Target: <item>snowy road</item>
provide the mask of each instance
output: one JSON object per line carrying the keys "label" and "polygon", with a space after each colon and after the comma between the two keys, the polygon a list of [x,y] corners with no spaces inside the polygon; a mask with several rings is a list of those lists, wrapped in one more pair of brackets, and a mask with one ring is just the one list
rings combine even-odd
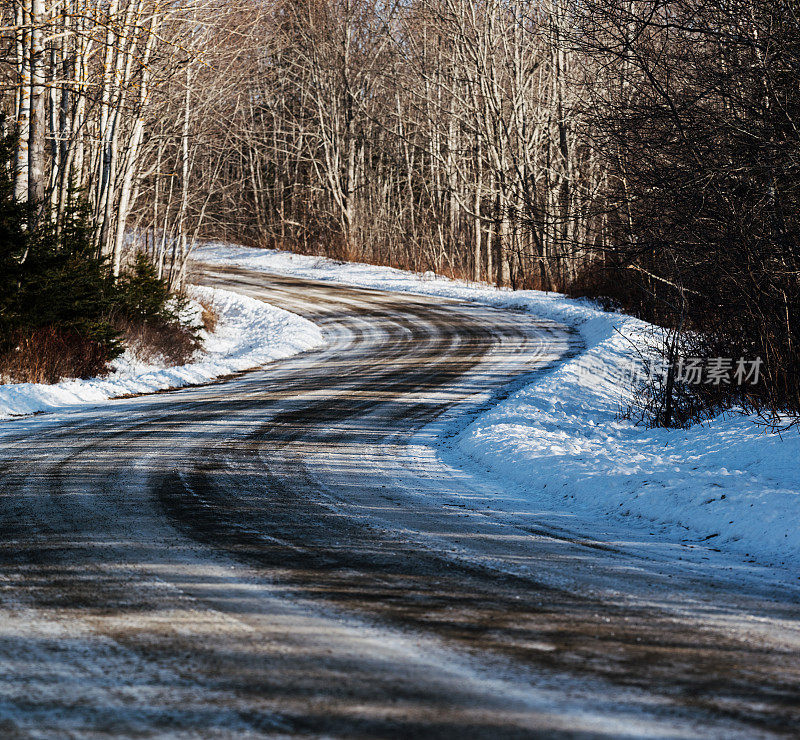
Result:
{"label": "snowy road", "polygon": [[0,582],[0,736],[15,737],[179,736],[507,737],[562,736],[748,737],[792,734],[800,724],[800,589],[784,575],[750,572],[746,578],[725,560],[697,556],[689,566],[666,554],[609,541],[591,541],[539,521],[535,512],[497,513],[491,502],[510,493],[447,465],[436,455],[439,441],[523,377],[550,367],[576,348],[576,337],[562,327],[511,311],[216,268],[204,281],[244,293],[310,318],[323,329],[328,346],[216,384],[113,402],[106,406],[0,424],[2,559]]}

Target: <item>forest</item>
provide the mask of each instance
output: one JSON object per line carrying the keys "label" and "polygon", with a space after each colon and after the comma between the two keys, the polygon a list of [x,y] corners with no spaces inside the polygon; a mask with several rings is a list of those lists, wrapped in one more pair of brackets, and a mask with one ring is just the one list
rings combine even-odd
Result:
{"label": "forest", "polygon": [[[136,316],[131,301],[112,294],[137,250],[151,261],[137,269],[146,283],[181,290],[194,246],[210,238],[436,273],[518,289],[539,289],[595,298],[666,328],[659,348],[671,370],[646,396],[651,423],[678,427],[732,405],[759,412],[767,420],[800,415],[800,8],[795,0],[244,0],[3,0],[2,93],[4,164],[2,256],[6,271],[0,317],[7,327],[21,266],[28,286],[40,284],[30,244],[45,244],[50,266],[60,253],[69,254],[68,272],[94,264],[106,286],[98,317],[112,310]],[[684,360],[761,359],[763,381],[757,385],[689,385],[679,374]],[[72,332],[91,331],[73,321]]]}

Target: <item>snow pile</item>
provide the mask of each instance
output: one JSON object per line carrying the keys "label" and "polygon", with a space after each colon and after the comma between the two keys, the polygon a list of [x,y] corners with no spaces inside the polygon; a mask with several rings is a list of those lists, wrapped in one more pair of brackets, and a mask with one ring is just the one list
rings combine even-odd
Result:
{"label": "snow pile", "polygon": [[783,436],[765,431],[743,415],[721,416],[707,424],[686,430],[649,430],[617,417],[629,400],[630,383],[625,379],[638,360],[632,344],[652,328],[632,317],[604,312],[588,302],[535,291],[511,291],[393,269],[216,243],[199,248],[195,258],[209,264],[228,265],[380,289],[442,296],[502,307],[521,308],[577,329],[586,349],[477,418],[442,451],[475,472],[494,477],[519,490],[498,505],[560,513],[583,521],[624,523],[633,536],[701,543],[773,564],[800,565],[800,477],[796,460],[800,459],[800,436],[793,430]]}
{"label": "snow pile", "polygon": [[[223,290],[194,286],[190,290],[190,296],[211,301],[221,318],[216,329],[210,336],[201,331],[204,347],[195,361],[182,366],[166,367],[162,364],[144,364],[137,361],[128,350],[113,363],[113,372],[104,377],[85,380],[69,380],[50,385],[28,383],[0,385],[0,418],[53,410],[75,405],[98,403],[110,398],[143,393],[207,382],[223,375],[256,367],[322,345],[321,331],[312,323],[296,315],[248,297]],[[200,306],[194,303],[193,311],[199,314]]]}

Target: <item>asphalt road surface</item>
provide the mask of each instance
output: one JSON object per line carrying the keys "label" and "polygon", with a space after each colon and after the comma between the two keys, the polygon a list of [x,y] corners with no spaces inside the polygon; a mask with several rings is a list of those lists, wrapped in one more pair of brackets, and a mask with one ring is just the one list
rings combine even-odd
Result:
{"label": "asphalt road surface", "polygon": [[575,335],[563,327],[518,313],[427,297],[392,294],[234,270],[205,269],[200,281],[242,292],[308,317],[323,328],[327,347],[210,385],[117,401],[95,408],[0,423],[0,737],[647,737],[788,737],[800,731],[800,583],[790,574],[760,570],[696,550],[682,560],[673,551],[560,527],[533,509],[511,515],[493,503],[515,493],[450,463],[438,450],[479,410],[581,348]]}

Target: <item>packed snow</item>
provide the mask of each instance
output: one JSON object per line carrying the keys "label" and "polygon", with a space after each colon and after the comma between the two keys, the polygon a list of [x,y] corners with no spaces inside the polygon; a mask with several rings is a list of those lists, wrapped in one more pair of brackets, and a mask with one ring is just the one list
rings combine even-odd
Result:
{"label": "packed snow", "polygon": [[112,363],[113,372],[103,377],[81,380],[65,380],[52,385],[27,383],[0,385],[0,419],[45,411],[53,411],[76,405],[96,404],[112,398],[204,383],[225,375],[252,368],[319,346],[323,343],[321,332],[312,322],[286,311],[229,291],[207,287],[191,286],[190,295],[194,300],[190,310],[199,315],[200,308],[195,299],[202,299],[212,304],[219,316],[219,323],[211,335],[201,330],[202,348],[190,364],[169,367],[163,362],[144,364],[129,350]]}
{"label": "packed snow", "polygon": [[233,265],[250,269],[371,288],[447,297],[495,306],[526,310],[536,316],[558,321],[579,331],[585,349],[473,420],[456,438],[443,442],[442,455],[454,455],[474,473],[495,477],[517,491],[508,500],[523,500],[543,511],[570,512],[584,521],[612,521],[641,536],[679,542],[705,543],[708,547],[733,552],[758,563],[797,568],[800,564],[800,479],[797,462],[800,457],[800,435],[791,430],[781,435],[764,429],[747,416],[730,414],[686,430],[647,429],[619,416],[631,399],[630,370],[640,362],[633,345],[653,328],[629,316],[602,311],[590,302],[537,291],[511,291],[425,274],[211,242],[196,251],[196,260],[215,265]]}

